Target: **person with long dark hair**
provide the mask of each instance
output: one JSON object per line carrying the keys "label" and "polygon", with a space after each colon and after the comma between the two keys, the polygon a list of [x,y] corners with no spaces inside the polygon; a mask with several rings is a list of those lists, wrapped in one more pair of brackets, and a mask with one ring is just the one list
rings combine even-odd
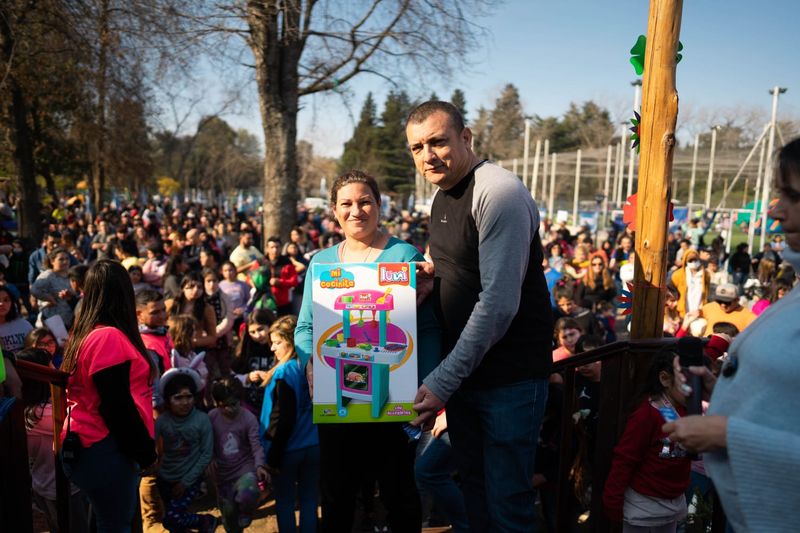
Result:
{"label": "person with long dark hair", "polygon": [[22,348],[24,344],[25,337],[33,328],[28,321],[19,315],[16,302],[14,296],[8,288],[4,286],[0,286],[0,347],[6,353],[13,353]]}
{"label": "person with long dark hair", "polygon": [[97,531],[102,532],[129,532],[136,508],[137,487],[141,470],[153,466],[157,458],[153,437],[154,427],[152,412],[152,383],[156,368],[147,353],[138,331],[133,290],[129,275],[117,261],[101,260],[92,266],[87,274],[82,304],[66,346],[62,369],[70,374],[67,386],[68,417],[63,434],[63,462],[65,472],[72,482],[84,491],[91,503],[97,518]]}
{"label": "person with long dark hair", "polygon": [[183,277],[180,286],[181,291],[168,306],[170,318],[185,314],[191,315],[198,323],[197,333],[192,347],[196,349],[207,349],[215,346],[217,341],[215,313],[213,307],[206,301],[203,278],[199,272],[189,272]]}

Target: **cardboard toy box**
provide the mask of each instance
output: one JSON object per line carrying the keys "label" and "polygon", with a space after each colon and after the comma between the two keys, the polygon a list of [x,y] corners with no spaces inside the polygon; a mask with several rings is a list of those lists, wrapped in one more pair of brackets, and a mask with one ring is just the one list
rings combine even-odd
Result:
{"label": "cardboard toy box", "polygon": [[410,263],[335,263],[312,265],[313,335],[314,394],[313,403],[313,423],[392,422],[413,420],[416,416],[412,408],[417,388],[416,286],[414,265]]}

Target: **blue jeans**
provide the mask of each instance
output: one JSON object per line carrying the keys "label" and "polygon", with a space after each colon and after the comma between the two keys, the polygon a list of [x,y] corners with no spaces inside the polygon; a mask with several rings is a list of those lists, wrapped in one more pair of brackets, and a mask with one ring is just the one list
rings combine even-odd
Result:
{"label": "blue jeans", "polygon": [[280,467],[280,473],[273,476],[272,482],[275,494],[278,529],[281,533],[294,532],[298,529],[295,519],[295,500],[300,504],[299,533],[313,533],[317,531],[317,510],[319,499],[319,488],[320,454],[319,446],[312,446],[303,449],[286,452]]}
{"label": "blue jeans", "polygon": [[430,430],[422,433],[418,444],[417,457],[415,464],[415,476],[418,489],[421,493],[426,492],[430,494],[441,508],[449,520],[454,532],[458,533],[469,532],[469,523],[467,517],[463,494],[452,476],[455,466],[449,432],[442,433],[438,438],[434,438]]}
{"label": "blue jeans", "polygon": [[547,379],[536,379],[489,389],[457,391],[447,403],[448,428],[461,478],[470,525],[473,533],[492,532],[535,532],[536,517],[534,508],[535,494],[532,481],[537,440],[545,409],[548,387]]}
{"label": "blue jeans", "polygon": [[130,533],[138,498],[138,485],[139,481],[138,466],[120,451],[114,438],[110,435],[87,448],[82,448],[76,460],[69,463],[63,462],[63,469],[70,481],[80,488],[89,500],[96,516],[98,533]]}

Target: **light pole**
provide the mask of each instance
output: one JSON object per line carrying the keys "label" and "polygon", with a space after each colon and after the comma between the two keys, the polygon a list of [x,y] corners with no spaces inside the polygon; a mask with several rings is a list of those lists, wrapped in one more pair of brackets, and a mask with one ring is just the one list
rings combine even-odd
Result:
{"label": "light pole", "polygon": [[714,170],[715,151],[716,145],[717,132],[721,127],[717,125],[711,127],[712,132],[709,167],[705,200],[704,207],[707,212],[710,208],[711,195],[712,187],[712,181]]}
{"label": "light pole", "polygon": [[[600,215],[601,205],[606,198],[607,195],[599,191],[595,196],[595,201],[596,205],[595,212],[595,231],[594,242],[596,249],[600,249],[599,242],[599,236],[601,221]],[[606,187],[606,193],[607,191],[607,185]]]}
{"label": "light pole", "polygon": [[[630,151],[629,160],[627,190],[626,199],[633,194],[633,177],[635,161],[636,151],[628,145]],[[630,83],[634,88],[634,111],[638,113],[639,112],[642,83],[642,79],[637,79]]]}
{"label": "light pole", "polygon": [[524,138],[523,161],[522,182],[525,187],[528,187],[528,166],[529,160],[530,138],[530,120],[525,119],[524,124]]}
{"label": "light pole", "polygon": [[787,88],[775,86],[770,92],[773,96],[770,133],[767,150],[767,161],[764,179],[762,184],[761,213],[761,239],[760,244],[762,250],[767,240],[767,231],[768,207],[770,188],[770,181],[772,174],[773,155],[777,113],[779,95],[786,92]]}
{"label": "light pole", "polygon": [[694,203],[694,193],[696,178],[697,161],[698,157],[699,139],[699,134],[696,134],[695,136],[692,166],[689,188],[687,206],[690,212],[691,212],[693,201]]}

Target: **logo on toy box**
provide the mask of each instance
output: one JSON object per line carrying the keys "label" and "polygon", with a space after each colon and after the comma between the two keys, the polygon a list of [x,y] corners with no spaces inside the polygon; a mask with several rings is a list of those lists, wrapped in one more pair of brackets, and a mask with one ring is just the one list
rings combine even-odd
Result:
{"label": "logo on toy box", "polygon": [[322,272],[319,283],[320,287],[326,289],[349,289],[354,287],[355,285],[354,277],[352,273],[342,269],[341,266],[328,271]]}
{"label": "logo on toy box", "polygon": [[393,417],[394,416],[412,416],[413,412],[405,408],[401,405],[395,405],[391,410],[387,410],[385,414],[387,416]]}
{"label": "logo on toy box", "polygon": [[392,264],[382,263],[378,267],[379,286],[396,285],[408,286],[410,282],[409,265],[405,263]]}

